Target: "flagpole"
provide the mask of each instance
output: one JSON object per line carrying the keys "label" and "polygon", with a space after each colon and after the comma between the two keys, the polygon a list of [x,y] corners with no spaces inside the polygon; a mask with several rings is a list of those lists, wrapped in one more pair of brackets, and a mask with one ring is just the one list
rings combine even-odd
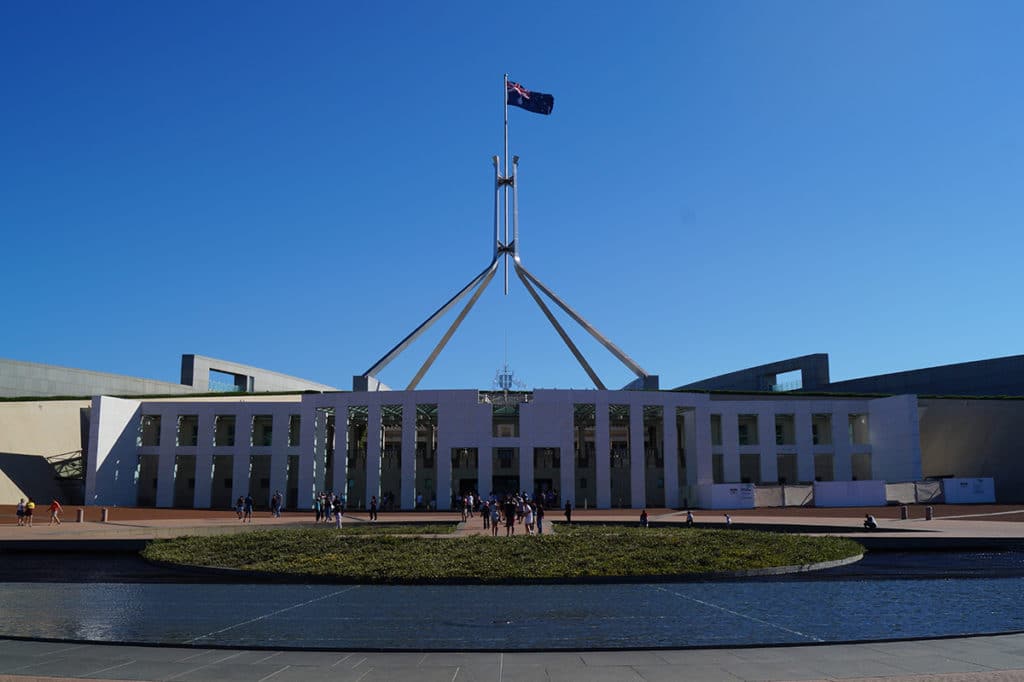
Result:
{"label": "flagpole", "polygon": [[[509,153],[508,130],[508,74],[504,73],[504,91],[503,95],[504,111],[504,172],[503,176],[504,184],[504,246],[507,247],[509,239],[508,187],[507,180],[509,176]],[[509,277],[508,268],[508,255],[506,250],[504,260],[504,292],[507,297],[508,294]]]}

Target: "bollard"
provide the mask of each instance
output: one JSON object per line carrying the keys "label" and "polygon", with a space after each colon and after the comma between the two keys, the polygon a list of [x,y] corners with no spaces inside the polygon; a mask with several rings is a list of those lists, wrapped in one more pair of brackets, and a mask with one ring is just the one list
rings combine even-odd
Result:
{"label": "bollard", "polygon": [[926,520],[930,520],[929,521],[933,519],[933,507],[931,506],[926,506],[925,511],[925,516]]}
{"label": "bollard", "polygon": [[79,508],[77,509],[76,518],[76,522],[80,523],[84,522],[84,509]]}
{"label": "bollard", "polygon": [[105,523],[108,522],[108,509],[106,508],[102,508],[101,511],[101,522]]}
{"label": "bollard", "polygon": [[909,517],[909,510],[907,505],[901,505],[900,510],[900,520],[907,520]]}

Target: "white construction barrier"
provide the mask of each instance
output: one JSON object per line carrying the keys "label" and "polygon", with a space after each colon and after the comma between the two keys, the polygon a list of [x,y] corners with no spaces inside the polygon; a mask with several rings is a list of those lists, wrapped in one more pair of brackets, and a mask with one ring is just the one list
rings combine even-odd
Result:
{"label": "white construction barrier", "polygon": [[943,495],[945,503],[950,504],[995,503],[994,484],[994,478],[948,478],[942,480]]}
{"label": "white construction barrier", "polygon": [[814,487],[814,499],[816,507],[845,507],[868,506],[886,506],[886,489],[885,482],[881,480],[859,480],[852,481],[815,482]]}
{"label": "white construction barrier", "polygon": [[766,507],[780,507],[784,506],[784,490],[783,486],[777,485],[767,486],[755,485],[755,505],[757,508]]}
{"label": "white construction barrier", "polygon": [[925,504],[928,503],[940,503],[944,501],[942,484],[940,480],[926,480],[915,482],[915,488],[916,502]]}
{"label": "white construction barrier", "polygon": [[732,484],[707,484],[698,486],[699,506],[705,509],[753,509],[755,505],[755,489],[753,484],[744,484],[740,483]]}
{"label": "white construction barrier", "polygon": [[806,485],[788,485],[784,486],[784,502],[785,506],[812,506],[814,502],[814,489],[812,485],[804,484]]}
{"label": "white construction barrier", "polygon": [[885,487],[886,489],[886,500],[888,504],[898,504],[903,505],[916,503],[917,499],[917,484],[914,482],[905,482],[901,483],[887,483]]}

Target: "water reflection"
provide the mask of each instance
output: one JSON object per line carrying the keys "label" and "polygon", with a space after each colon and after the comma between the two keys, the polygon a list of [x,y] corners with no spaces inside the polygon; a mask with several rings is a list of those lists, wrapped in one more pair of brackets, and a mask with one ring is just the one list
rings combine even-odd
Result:
{"label": "water reflection", "polygon": [[462,649],[687,647],[924,637],[1024,630],[1023,576],[1003,578],[941,579],[810,580],[575,586],[389,586],[79,583],[0,583],[0,635],[155,643],[328,648]]}

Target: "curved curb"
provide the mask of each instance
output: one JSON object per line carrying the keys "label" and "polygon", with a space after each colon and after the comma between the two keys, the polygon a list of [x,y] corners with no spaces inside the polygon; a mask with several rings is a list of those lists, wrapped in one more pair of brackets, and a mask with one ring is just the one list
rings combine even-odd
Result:
{"label": "curved curb", "polygon": [[856,563],[865,556],[861,554],[827,562],[755,569],[684,574],[518,578],[491,580],[476,578],[418,579],[402,580],[360,580],[348,579],[342,576],[330,576],[282,573],[218,567],[198,566],[140,558],[150,565],[204,575],[236,578],[239,583],[254,581],[287,584],[405,585],[563,585],[664,583],[722,581],[783,575],[823,570]]}

